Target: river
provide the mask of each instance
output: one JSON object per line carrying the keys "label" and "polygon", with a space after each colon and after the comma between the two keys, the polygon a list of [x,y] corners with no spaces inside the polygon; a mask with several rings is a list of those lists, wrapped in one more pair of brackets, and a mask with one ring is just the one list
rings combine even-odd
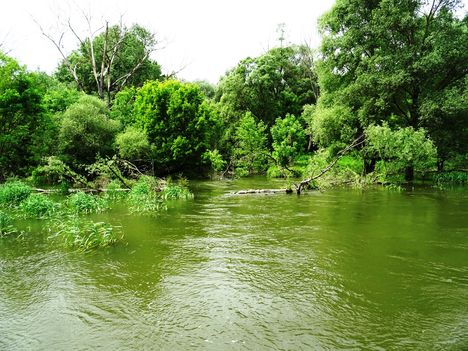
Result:
{"label": "river", "polygon": [[462,188],[444,191],[427,188],[399,191],[380,189],[366,190],[338,189],[310,192],[302,196],[280,194],[231,196],[228,192],[239,189],[273,187],[263,179],[248,179],[231,182],[193,182],[194,199],[170,203],[167,210],[154,217],[131,215],[123,206],[94,217],[122,226],[125,236],[124,244],[88,253],[76,252],[60,248],[47,240],[47,233],[38,229],[39,223],[30,222],[31,233],[21,239],[0,239],[0,350],[363,350],[466,350],[468,346],[468,191]]}

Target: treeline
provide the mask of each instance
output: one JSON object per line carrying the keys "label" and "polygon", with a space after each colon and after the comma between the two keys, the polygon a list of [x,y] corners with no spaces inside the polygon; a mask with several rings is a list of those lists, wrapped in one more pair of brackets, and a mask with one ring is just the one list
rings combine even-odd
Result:
{"label": "treeline", "polygon": [[314,176],[356,139],[355,147],[337,163],[335,176],[344,175],[345,179],[374,175],[373,180],[413,180],[415,173],[466,169],[468,144],[468,17],[459,18],[455,15],[460,3],[456,1],[438,0],[431,2],[402,0],[360,1],[338,0],[333,8],[320,19],[323,40],[319,53],[301,44],[274,48],[256,58],[246,58],[222,77],[216,87],[204,81],[188,83],[161,74],[160,66],[149,56],[156,42],[154,36],[142,27],[105,26],[100,35],[82,40],[79,47],[63,59],[54,75],[28,71],[5,53],[0,55],[0,178],[33,176],[44,181],[59,181],[67,171],[70,179],[83,177],[85,182],[98,176],[107,164],[109,177],[123,178],[133,172],[157,175],[183,174],[189,176],[241,176],[267,173],[271,176]]}

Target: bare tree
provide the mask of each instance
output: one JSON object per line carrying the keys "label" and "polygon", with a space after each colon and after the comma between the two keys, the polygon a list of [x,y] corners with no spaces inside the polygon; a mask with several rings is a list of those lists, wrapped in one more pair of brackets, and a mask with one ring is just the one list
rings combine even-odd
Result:
{"label": "bare tree", "polygon": [[[86,24],[86,33],[83,35],[73,23],[70,18],[66,21],[66,25],[59,35],[55,37],[49,33],[35,20],[43,36],[49,40],[59,52],[63,60],[63,64],[71,75],[80,90],[85,91],[85,83],[78,73],[80,63],[72,62],[70,55],[65,52],[64,47],[64,39],[67,34],[71,33],[80,45],[80,51],[85,57],[91,68],[92,74],[95,84],[97,95],[104,100],[110,105],[112,94],[123,89],[134,75],[149,58],[152,52],[156,50],[157,42],[152,34],[139,27],[142,33],[137,37],[143,49],[135,58],[130,67],[127,67],[126,72],[120,72],[116,70],[116,63],[123,58],[122,52],[125,41],[128,38],[130,31],[127,27],[123,25],[122,17],[121,15],[118,25],[110,26],[108,20],[102,20],[103,23],[96,28],[93,28],[92,16],[83,11],[79,11]],[[98,50],[96,47],[96,39],[98,36],[103,41]]]}

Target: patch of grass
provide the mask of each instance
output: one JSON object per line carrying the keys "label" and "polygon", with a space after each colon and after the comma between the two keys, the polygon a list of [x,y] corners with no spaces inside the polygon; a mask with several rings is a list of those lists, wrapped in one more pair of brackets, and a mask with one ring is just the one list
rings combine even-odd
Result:
{"label": "patch of grass", "polygon": [[30,194],[25,200],[20,203],[19,208],[23,217],[29,218],[33,218],[42,219],[49,218],[58,212],[60,208],[59,204],[51,200],[48,196],[41,194]]}
{"label": "patch of grass", "polygon": [[95,222],[76,217],[72,217],[71,219],[65,221],[57,222],[53,228],[54,234],[51,238],[57,238],[61,240],[65,247],[87,251],[98,248],[108,247],[117,243],[123,239],[123,234],[120,227],[113,226],[104,222]]}
{"label": "patch of grass", "polygon": [[434,182],[437,185],[450,184],[463,184],[468,183],[468,172],[458,171],[452,171],[450,172],[436,173],[433,178]]}
{"label": "patch of grass", "polygon": [[79,191],[69,196],[67,200],[67,204],[69,208],[73,213],[78,214],[83,214],[98,213],[104,211],[107,207],[107,203],[104,199],[94,195],[92,195]]}
{"label": "patch of grass", "polygon": [[133,186],[127,199],[130,207],[130,211],[134,213],[145,213],[149,214],[157,212],[166,207],[162,199],[158,194],[159,189],[159,185],[155,179],[150,177],[141,177],[137,183]]}
{"label": "patch of grass", "polygon": [[117,181],[118,180],[114,180],[109,183],[108,183],[106,187],[106,191],[104,195],[105,200],[115,201],[123,199],[128,195],[128,192],[121,188],[121,182]]}
{"label": "patch of grass", "polygon": [[193,198],[193,195],[187,187],[182,185],[176,184],[169,184],[162,190],[161,195],[164,200],[183,199],[189,199]]}
{"label": "patch of grass", "polygon": [[12,217],[8,214],[2,211],[0,211],[0,238],[8,236],[17,232],[16,228],[12,225],[13,219],[12,221]]}
{"label": "patch of grass", "polygon": [[22,182],[18,181],[8,182],[0,185],[0,207],[16,207],[31,194],[33,189],[28,185]]}

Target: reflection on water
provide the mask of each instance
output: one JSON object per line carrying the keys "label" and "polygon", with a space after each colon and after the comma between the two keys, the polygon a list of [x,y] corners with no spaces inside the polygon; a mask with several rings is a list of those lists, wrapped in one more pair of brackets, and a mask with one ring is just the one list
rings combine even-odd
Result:
{"label": "reflection on water", "polygon": [[229,191],[242,188],[266,187],[264,181],[255,179],[236,182],[202,182],[194,184],[195,200],[171,205],[168,211],[154,218],[130,215],[122,208],[99,216],[124,227],[127,243],[118,247],[87,254],[69,252],[52,246],[41,233],[21,241],[1,239],[0,247],[0,349],[11,350],[160,350],[251,350],[372,349],[461,350],[468,347],[468,227],[466,215],[468,193],[464,190],[443,193],[432,190],[421,190],[409,192],[334,190],[310,193],[304,196],[268,195],[230,196]]}

